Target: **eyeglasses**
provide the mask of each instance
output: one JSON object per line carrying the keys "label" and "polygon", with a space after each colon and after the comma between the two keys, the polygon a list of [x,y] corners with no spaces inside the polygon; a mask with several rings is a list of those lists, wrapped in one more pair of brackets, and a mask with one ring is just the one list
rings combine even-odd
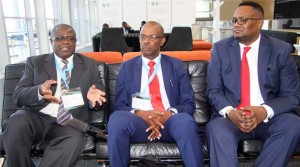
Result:
{"label": "eyeglasses", "polygon": [[236,23],[239,23],[237,24],[242,25],[247,24],[245,23],[249,20],[261,20],[258,18],[241,18],[237,19],[234,19],[228,20],[230,25],[232,26]]}
{"label": "eyeglasses", "polygon": [[51,41],[60,42],[64,42],[66,40],[68,42],[72,42],[70,43],[76,42],[77,39],[75,37],[71,36],[58,36],[54,37],[50,39]]}
{"label": "eyeglasses", "polygon": [[147,35],[141,34],[143,35],[139,35],[139,39],[142,41],[146,40],[147,38],[151,41],[153,41],[160,38],[163,38],[163,36],[151,35]]}

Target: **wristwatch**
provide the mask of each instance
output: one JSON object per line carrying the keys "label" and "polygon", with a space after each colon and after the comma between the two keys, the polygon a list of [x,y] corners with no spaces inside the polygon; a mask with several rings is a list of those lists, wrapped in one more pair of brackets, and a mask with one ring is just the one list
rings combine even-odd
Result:
{"label": "wristwatch", "polygon": [[170,111],[172,114],[173,115],[177,113],[173,110],[177,110],[174,108],[168,108],[167,111]]}
{"label": "wristwatch", "polygon": [[172,113],[173,116],[175,113],[173,110],[168,110]]}
{"label": "wristwatch", "polygon": [[226,111],[225,116],[225,118],[230,119],[229,117],[230,115],[231,110],[227,110],[229,111]]}

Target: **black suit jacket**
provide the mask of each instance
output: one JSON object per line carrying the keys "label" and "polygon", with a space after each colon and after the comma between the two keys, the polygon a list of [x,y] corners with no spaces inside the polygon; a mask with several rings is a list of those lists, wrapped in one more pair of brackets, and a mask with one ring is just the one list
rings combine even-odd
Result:
{"label": "black suit jacket", "polygon": [[[14,101],[17,106],[20,107],[32,110],[40,110],[50,103],[45,100],[38,100],[38,86],[48,80],[52,79],[57,80],[57,74],[55,64],[54,54],[46,54],[38,56],[30,57],[27,59],[24,73],[20,81],[15,89],[14,96]],[[100,81],[99,73],[97,67],[97,62],[89,58],[75,52],[73,61],[74,65],[71,75],[70,88],[80,87],[83,97],[85,104],[85,106],[75,109],[70,111],[74,117],[88,123],[89,113],[88,107],[89,102],[87,98],[87,93],[91,85],[94,84],[101,90],[105,91],[104,86]],[[53,85],[51,88],[54,96],[56,89],[56,85]]]}

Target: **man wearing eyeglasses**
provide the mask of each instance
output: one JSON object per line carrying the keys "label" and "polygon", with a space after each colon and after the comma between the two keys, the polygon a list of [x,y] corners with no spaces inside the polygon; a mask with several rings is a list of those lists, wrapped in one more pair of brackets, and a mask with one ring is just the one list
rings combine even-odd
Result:
{"label": "man wearing eyeglasses", "polygon": [[215,167],[220,166],[233,167],[238,166],[238,156],[237,152],[238,144],[241,140],[248,139],[261,139],[264,143],[262,149],[253,166],[262,167],[280,167],[287,166],[288,162],[299,142],[300,134],[300,119],[295,110],[300,102],[300,93],[299,80],[296,67],[291,52],[292,48],[290,44],[262,34],[260,32],[263,25],[264,12],[262,7],[258,4],[254,2],[242,2],[235,11],[233,19],[229,21],[232,26],[234,36],[215,43],[212,50],[212,56],[208,67],[207,86],[207,93],[208,101],[211,105],[214,111],[212,119],[206,127],[206,134],[208,141],[210,156],[210,166]]}
{"label": "man wearing eyeglasses", "polygon": [[159,23],[153,21],[149,21],[142,27],[139,38],[142,55],[122,63],[116,82],[116,88],[115,111],[110,115],[108,126],[108,147],[110,166],[115,167],[129,167],[130,157],[130,143],[147,142],[176,142],[185,166],[192,167],[199,167],[203,166],[203,159],[198,127],[192,116],[195,110],[194,93],[187,73],[181,61],[166,55],[160,54],[160,47],[164,44],[165,40],[163,28]]}
{"label": "man wearing eyeglasses", "polygon": [[[86,140],[86,134],[68,125],[68,121],[72,119],[77,119],[88,123],[89,115],[89,108],[95,107],[97,102],[100,105],[106,101],[105,97],[104,87],[101,83],[96,61],[79,54],[74,53],[76,45],[76,34],[74,30],[71,26],[64,24],[59,24],[52,29],[50,41],[53,47],[54,53],[30,57],[27,60],[24,73],[14,92],[14,102],[21,108],[13,114],[4,122],[3,127],[4,130],[3,137],[8,167],[29,167],[34,166],[30,156],[32,146],[37,144],[45,140],[49,143],[45,150],[39,166],[46,167],[61,167],[74,166],[79,158],[85,146]],[[78,103],[75,106],[72,102]]]}

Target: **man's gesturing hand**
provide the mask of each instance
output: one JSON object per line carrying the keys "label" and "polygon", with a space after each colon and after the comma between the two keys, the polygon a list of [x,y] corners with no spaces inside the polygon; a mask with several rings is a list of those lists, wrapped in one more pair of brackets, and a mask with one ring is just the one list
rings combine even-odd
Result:
{"label": "man's gesturing hand", "polygon": [[98,104],[101,105],[105,102],[106,102],[106,100],[105,95],[107,94],[99,89],[97,89],[95,85],[92,85],[89,89],[88,94],[87,92],[87,97],[91,103],[93,108],[94,107],[96,106],[96,102],[100,103]]}
{"label": "man's gesturing hand", "polygon": [[53,93],[51,89],[51,86],[57,84],[57,81],[53,80],[46,80],[43,84],[39,85],[39,93],[42,97],[43,96],[44,99],[51,102],[57,102],[57,104],[60,100],[54,96],[53,96],[52,92]]}

